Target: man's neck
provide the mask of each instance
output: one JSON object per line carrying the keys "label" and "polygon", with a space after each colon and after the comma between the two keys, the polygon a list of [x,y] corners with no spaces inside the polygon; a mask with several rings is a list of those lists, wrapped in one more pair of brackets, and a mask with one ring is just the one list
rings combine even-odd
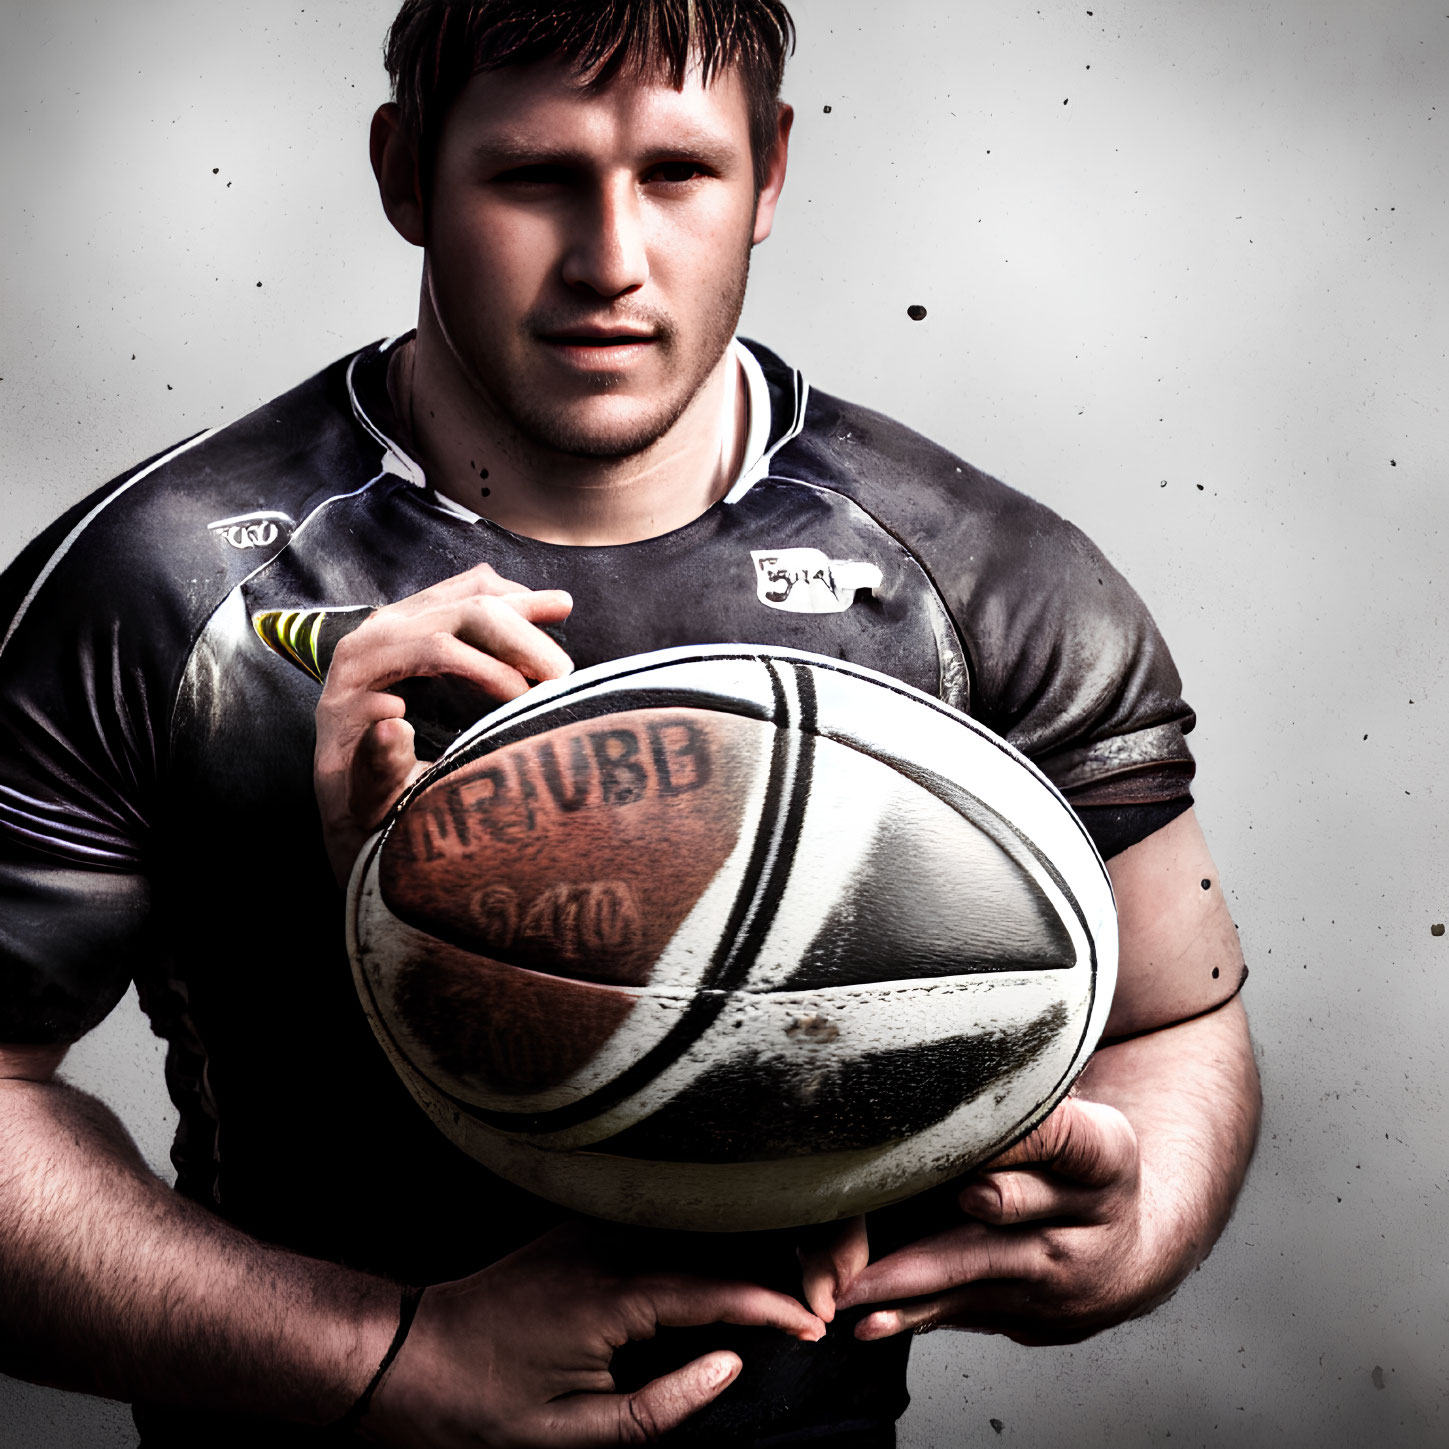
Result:
{"label": "man's neck", "polygon": [[388,388],[430,485],[439,493],[512,532],[546,542],[569,545],[616,545],[658,536],[693,522],[728,491],[743,466],[749,428],[748,384],[731,348],[670,431],[645,451],[625,458],[603,460],[565,455],[532,444],[495,411],[463,375],[425,308],[416,337],[393,353]]}

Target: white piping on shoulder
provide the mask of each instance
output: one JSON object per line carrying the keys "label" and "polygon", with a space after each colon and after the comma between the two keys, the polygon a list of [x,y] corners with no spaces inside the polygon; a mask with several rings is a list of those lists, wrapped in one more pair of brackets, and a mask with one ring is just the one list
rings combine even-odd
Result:
{"label": "white piping on shoulder", "polygon": [[216,435],[221,429],[212,427],[169,452],[131,477],[89,511],[72,529],[38,575],[16,612],[0,645],[0,655],[4,651],[37,595],[48,579],[88,526],[113,502],[131,488],[171,461]]}
{"label": "white piping on shoulder", "polygon": [[772,448],[768,443],[772,414],[768,385],[760,365],[749,349],[736,339],[733,345],[746,379],[750,417],[745,467],[722,501],[727,504],[738,503],[757,482],[768,475],[774,454],[803,431],[810,386],[798,370],[793,373],[796,391],[794,416],[790,427]]}
{"label": "white piping on shoulder", "polygon": [[[349,399],[354,415],[366,430],[384,449],[382,473],[396,476],[420,488],[426,487],[426,479],[422,467],[410,457],[402,446],[379,429],[363,407],[355,386],[355,370],[363,355],[360,351],[349,363],[346,376]],[[386,352],[399,338],[394,338],[379,344],[377,350],[379,354]]]}

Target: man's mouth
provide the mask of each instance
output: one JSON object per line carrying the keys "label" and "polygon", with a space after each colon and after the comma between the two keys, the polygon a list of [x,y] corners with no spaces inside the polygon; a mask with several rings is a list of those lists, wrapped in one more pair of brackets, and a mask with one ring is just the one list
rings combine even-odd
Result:
{"label": "man's mouth", "polygon": [[603,370],[617,372],[643,362],[660,339],[657,333],[605,327],[581,327],[538,334],[548,350],[565,367],[584,372]]}
{"label": "man's mouth", "polygon": [[569,330],[543,334],[543,340],[551,344],[572,347],[604,348],[637,346],[657,341],[656,333],[648,332],[639,332],[598,329],[571,329]]}

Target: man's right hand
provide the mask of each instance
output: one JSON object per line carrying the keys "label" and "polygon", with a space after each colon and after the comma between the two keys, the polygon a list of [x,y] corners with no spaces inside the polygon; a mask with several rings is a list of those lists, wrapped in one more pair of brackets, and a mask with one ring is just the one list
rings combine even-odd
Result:
{"label": "man's right hand", "polygon": [[573,607],[569,594],[558,590],[535,591],[499,576],[491,566],[483,564],[379,610],[337,645],[318,706],[314,782],[329,858],[339,882],[345,884],[361,846],[382,821],[393,802],[421,771],[402,700],[388,690],[405,679],[421,677],[462,679],[500,703],[518,697],[535,682],[565,677],[574,667],[565,652],[538,626],[563,622]]}
{"label": "man's right hand", "polygon": [[384,1378],[362,1423],[368,1438],[403,1449],[461,1449],[465,1446],[583,1446],[645,1443],[670,1430],[721,1393],[740,1371],[740,1359],[728,1351],[710,1353],[630,1394],[616,1394],[608,1366],[613,1352],[628,1340],[651,1338],[659,1325],[682,1327],[720,1322],[777,1328],[803,1341],[816,1341],[826,1332],[821,1320],[790,1297],[757,1286],[663,1273],[639,1275],[612,1263],[606,1234],[568,1224],[468,1279],[428,1288],[400,1354]]}

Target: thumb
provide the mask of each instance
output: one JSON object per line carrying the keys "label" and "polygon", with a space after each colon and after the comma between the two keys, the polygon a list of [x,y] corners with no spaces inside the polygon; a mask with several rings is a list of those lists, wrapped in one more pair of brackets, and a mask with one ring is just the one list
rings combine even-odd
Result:
{"label": "thumb", "polygon": [[978,1170],[984,1172],[1024,1166],[1040,1166],[1091,1187],[1107,1187],[1128,1171],[1137,1160],[1138,1146],[1135,1132],[1123,1114],[1113,1107],[1074,1096],[1066,1099],[1033,1131],[1020,1142]]}
{"label": "thumb", "polygon": [[737,1355],[726,1351],[711,1352],[627,1395],[607,1396],[580,1395],[567,1403],[577,1407],[577,1417],[557,1443],[597,1444],[650,1442],[669,1432],[720,1394],[736,1378],[743,1364]]}
{"label": "thumb", "polygon": [[[363,843],[383,819],[394,800],[423,769],[415,757],[413,727],[403,718],[390,717],[374,721],[364,732],[345,767],[341,790],[318,774],[318,798],[323,807],[325,845],[338,884],[346,888]],[[336,795],[343,794],[343,810],[336,810]],[[331,814],[326,806],[333,801]]]}
{"label": "thumb", "polygon": [[374,721],[363,735],[349,765],[348,796],[349,814],[365,835],[379,825],[390,807],[420,768],[414,746],[414,728],[405,719],[393,717]]}
{"label": "thumb", "polygon": [[870,1250],[866,1219],[860,1215],[810,1235],[797,1251],[802,1270],[802,1288],[811,1311],[827,1323],[833,1320],[837,1298],[870,1263]]}

